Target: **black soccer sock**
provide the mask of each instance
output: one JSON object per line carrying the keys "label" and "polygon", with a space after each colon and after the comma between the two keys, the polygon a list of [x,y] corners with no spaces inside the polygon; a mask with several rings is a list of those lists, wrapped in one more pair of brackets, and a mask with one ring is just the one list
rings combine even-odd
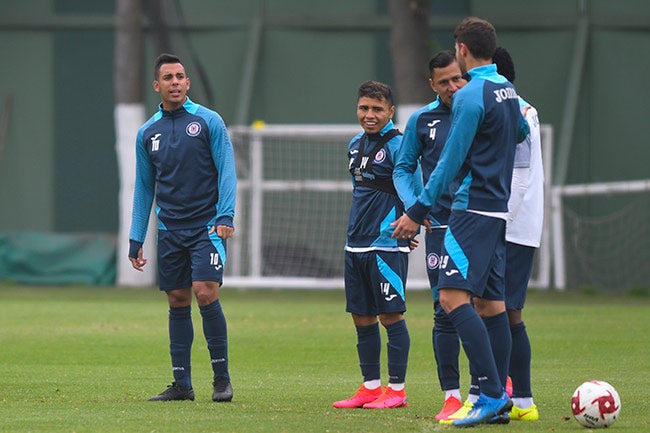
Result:
{"label": "black soccer sock", "polygon": [[410,348],[410,338],[405,320],[401,320],[386,327],[388,339],[387,346],[388,369],[389,377],[389,383],[405,383],[406,372],[408,361],[408,356]]}
{"label": "black soccer sock", "polygon": [[191,306],[185,307],[169,308],[169,328],[170,350],[171,359],[174,379],[177,384],[186,388],[192,388],[191,375],[191,350],[194,334],[191,316]]}
{"label": "black soccer sock", "polygon": [[436,361],[438,377],[442,391],[460,388],[459,357],[460,353],[460,342],[456,330],[447,315],[436,310],[432,332],[432,341],[435,361]]}
{"label": "black soccer sock", "polygon": [[521,322],[510,327],[510,331],[512,336],[512,350],[510,360],[510,366],[509,370],[513,385],[513,397],[523,398],[532,397],[530,369],[532,353],[530,342],[524,322]]}
{"label": "black soccer sock", "polygon": [[380,364],[381,338],[379,330],[379,324],[377,323],[367,326],[356,326],[357,338],[357,350],[362,374],[365,382],[367,381],[380,379]]}
{"label": "black soccer sock", "polygon": [[492,352],[489,336],[484,323],[472,306],[468,303],[460,306],[455,309],[448,314],[460,337],[465,352],[470,362],[470,373],[477,376],[479,381],[481,393],[494,398],[499,398],[502,394],[502,387],[500,383],[498,373]]}
{"label": "black soccer sock", "polygon": [[493,354],[501,384],[505,389],[506,380],[508,375],[512,345],[512,341],[507,313],[505,312],[489,317],[483,319],[489,336]]}
{"label": "black soccer sock", "polygon": [[229,379],[228,360],[227,323],[218,298],[213,303],[200,307],[203,323],[203,330],[207,343],[211,359],[214,376],[214,378],[221,377],[225,377]]}

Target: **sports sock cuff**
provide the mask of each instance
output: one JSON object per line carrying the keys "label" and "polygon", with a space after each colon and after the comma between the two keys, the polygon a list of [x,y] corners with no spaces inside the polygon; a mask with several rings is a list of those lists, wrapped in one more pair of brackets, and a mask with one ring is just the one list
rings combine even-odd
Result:
{"label": "sports sock cuff", "polygon": [[491,329],[507,324],[507,312],[503,312],[492,316],[483,318],[483,320],[487,329]]}
{"label": "sports sock cuff", "polygon": [[170,318],[177,319],[184,319],[190,317],[191,317],[191,306],[187,306],[183,307],[170,307],[169,310],[169,314]]}
{"label": "sports sock cuff", "polygon": [[211,303],[203,306],[199,306],[199,310],[202,315],[206,315],[205,314],[213,311],[217,311],[221,310],[221,307],[219,299],[217,299]]}
{"label": "sports sock cuff", "polygon": [[521,322],[510,326],[511,334],[514,334],[522,331],[526,329],[524,322]]}
{"label": "sports sock cuff", "polygon": [[460,324],[469,319],[472,319],[474,310],[472,306],[468,303],[460,306],[448,313],[449,318],[452,322],[456,329],[457,329]]}
{"label": "sports sock cuff", "polygon": [[364,326],[356,326],[357,334],[360,337],[362,337],[379,333],[379,324],[377,323],[373,323],[375,324]]}
{"label": "sports sock cuff", "polygon": [[399,321],[387,326],[386,328],[387,332],[394,332],[403,330],[407,330],[406,321],[404,320],[399,320]]}

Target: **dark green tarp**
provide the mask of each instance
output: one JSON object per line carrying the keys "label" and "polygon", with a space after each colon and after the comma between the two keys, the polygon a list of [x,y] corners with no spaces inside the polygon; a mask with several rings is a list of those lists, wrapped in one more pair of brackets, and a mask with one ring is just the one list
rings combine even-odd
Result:
{"label": "dark green tarp", "polygon": [[23,232],[4,233],[0,232],[0,280],[6,280],[18,283],[38,285],[61,285],[76,284],[99,285],[113,285],[116,277],[116,236],[93,233],[71,233]]}

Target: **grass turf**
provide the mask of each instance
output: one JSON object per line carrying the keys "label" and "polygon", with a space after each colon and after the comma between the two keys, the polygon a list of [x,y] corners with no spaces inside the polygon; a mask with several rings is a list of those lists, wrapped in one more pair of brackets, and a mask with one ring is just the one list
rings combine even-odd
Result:
{"label": "grass turf", "polygon": [[[198,311],[194,305],[195,337],[193,364],[194,402],[151,403],[147,398],[163,390],[172,380],[168,352],[166,298],[155,289],[130,290],[109,288],[62,287],[28,287],[6,284],[0,286],[0,432],[413,432],[448,431],[456,428],[438,425],[433,418],[442,405],[443,393],[439,390],[431,348],[432,307],[429,292],[408,292],[407,322],[411,336],[411,350],[406,382],[410,408],[382,411],[333,409],[330,404],[353,393],[361,381],[355,347],[356,339],[350,317],[344,311],[343,291],[295,291],[222,289],[221,299],[229,324],[230,368],[235,395],[232,403],[216,404],[211,401],[211,371]],[[523,315],[533,344],[533,390],[540,413],[539,422],[512,422],[507,426],[478,426],[473,433],[501,430],[534,432],[587,431],[571,417],[570,398],[575,388],[585,380],[604,379],[616,387],[622,399],[621,418],[610,428],[622,432],[650,432],[650,298],[615,294],[531,292]],[[461,360],[463,396],[468,388],[467,363],[463,356]],[[386,377],[385,348],[382,354],[382,374]]]}

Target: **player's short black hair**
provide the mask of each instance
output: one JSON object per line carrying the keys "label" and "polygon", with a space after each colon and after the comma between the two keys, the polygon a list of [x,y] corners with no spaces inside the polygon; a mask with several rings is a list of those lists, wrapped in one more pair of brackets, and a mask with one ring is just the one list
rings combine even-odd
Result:
{"label": "player's short black hair", "polygon": [[493,54],[496,47],[496,31],[491,23],[483,19],[476,17],[467,17],[461,21],[454,31],[453,36],[456,42],[465,44],[471,53],[475,58],[485,60],[492,59]]}
{"label": "player's short black hair", "polygon": [[433,76],[433,70],[437,68],[444,68],[456,61],[455,55],[452,51],[448,50],[444,50],[437,53],[429,62],[429,71],[431,76]]}
{"label": "player's short black hair", "polygon": [[165,53],[161,53],[156,59],[154,63],[154,79],[157,80],[159,76],[161,66],[164,64],[174,64],[178,63],[182,65],[183,64],[178,56],[171,54]]}
{"label": "player's short black hair", "polygon": [[498,73],[503,76],[513,84],[515,80],[515,68],[514,63],[510,54],[506,48],[499,46],[496,47],[493,57],[493,63],[496,64]]}
{"label": "player's short black hair", "polygon": [[379,100],[386,100],[391,106],[394,105],[393,101],[393,97],[391,88],[387,84],[377,81],[371,80],[363,83],[359,86],[358,93],[358,99],[362,97],[368,97]]}

